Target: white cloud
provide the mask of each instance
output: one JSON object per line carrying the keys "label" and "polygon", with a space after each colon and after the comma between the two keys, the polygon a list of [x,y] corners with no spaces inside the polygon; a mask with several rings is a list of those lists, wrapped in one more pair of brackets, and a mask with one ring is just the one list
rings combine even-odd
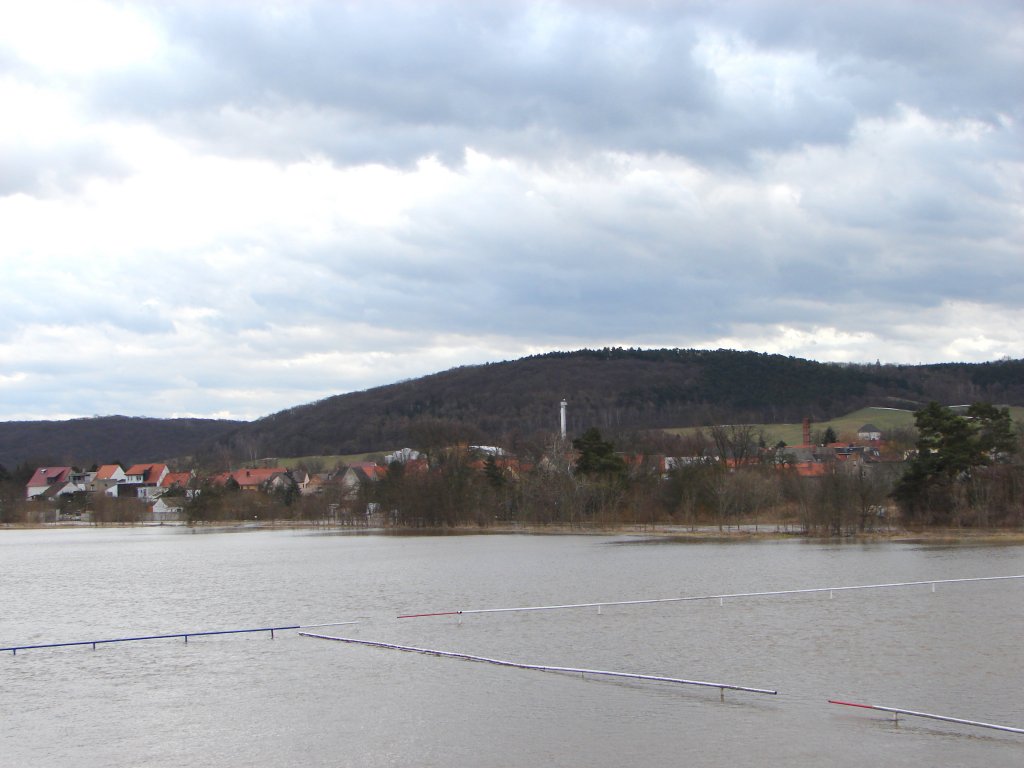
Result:
{"label": "white cloud", "polygon": [[534,3],[523,5],[80,3],[0,8],[0,97],[8,107],[0,127],[0,403],[0,419],[110,413],[256,416],[321,397],[472,363],[582,346],[685,346],[749,348],[828,360],[923,362],[1024,356],[1022,325],[1024,210],[1020,31],[1024,15],[1012,5],[930,7],[910,2],[872,9],[840,2],[816,8],[782,1],[724,6]]}
{"label": "white cloud", "polygon": [[0,47],[12,50],[21,60],[46,75],[71,75],[78,78],[143,63],[158,55],[163,44],[158,28],[130,4],[115,4],[90,0],[34,0],[30,3],[6,3],[0,6]]}

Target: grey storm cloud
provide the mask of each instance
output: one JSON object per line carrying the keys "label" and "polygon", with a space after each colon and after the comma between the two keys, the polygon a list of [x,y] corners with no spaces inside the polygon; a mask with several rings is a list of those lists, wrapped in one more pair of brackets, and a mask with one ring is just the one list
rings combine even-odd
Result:
{"label": "grey storm cloud", "polygon": [[[846,141],[858,117],[887,114],[903,103],[937,116],[995,120],[1000,112],[1019,111],[1021,54],[1011,35],[1023,12],[1013,3],[980,3],[968,13],[952,4],[802,3],[651,4],[447,4],[409,3],[303,4],[252,9],[248,4],[154,6],[174,43],[169,61],[91,85],[96,110],[138,114],[230,151],[291,156],[320,152],[342,163],[410,163],[428,153],[456,163],[467,145],[494,152],[541,157],[599,149],[686,155],[702,162],[745,162],[753,152]],[[746,47],[759,54],[792,56],[792,82],[747,71],[734,83],[701,53],[709,34],[719,34],[721,45]]]}

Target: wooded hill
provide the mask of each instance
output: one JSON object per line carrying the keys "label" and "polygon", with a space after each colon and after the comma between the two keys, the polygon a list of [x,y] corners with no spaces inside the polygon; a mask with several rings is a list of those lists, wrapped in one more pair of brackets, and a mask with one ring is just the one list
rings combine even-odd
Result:
{"label": "wooded hill", "polygon": [[349,454],[421,445],[425,432],[442,426],[466,440],[509,445],[514,437],[558,430],[561,398],[568,400],[568,431],[572,437],[594,425],[609,433],[631,430],[729,423],[779,423],[810,417],[817,422],[869,405],[915,410],[934,400],[947,405],[984,401],[1005,405],[1024,405],[1024,360],[919,366],[825,364],[786,356],[734,351],[602,349],[540,355],[508,362],[462,367],[422,378],[335,397],[283,411],[232,430],[217,441],[217,450],[242,457]]}
{"label": "wooded hill", "polygon": [[118,461],[126,464],[163,461],[173,457],[192,455],[203,445],[244,423],[226,420],[134,418],[122,416],[107,416],[59,421],[22,421],[0,422],[0,464],[13,471],[18,464],[40,465],[53,464],[85,467]]}
{"label": "wooded hill", "polygon": [[946,405],[984,401],[1002,405],[1024,405],[1024,360],[919,366],[825,364],[786,356],[734,351],[605,349],[537,355],[520,360],[465,367],[292,408],[252,422],[111,417],[42,422],[0,422],[0,463],[10,468],[25,461],[85,465],[100,462],[145,462],[197,455],[209,465],[268,456],[340,455],[418,446],[428,431],[483,443],[510,445],[514,438],[558,431],[561,398],[568,400],[568,431],[575,437],[593,425],[610,434],[631,430],[716,424],[798,422],[806,416],[817,422],[866,406],[885,406],[915,410],[934,400]]}

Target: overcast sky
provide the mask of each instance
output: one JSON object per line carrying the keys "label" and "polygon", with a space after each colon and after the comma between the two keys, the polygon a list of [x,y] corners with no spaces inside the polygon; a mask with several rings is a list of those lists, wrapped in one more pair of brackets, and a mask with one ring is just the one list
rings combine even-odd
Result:
{"label": "overcast sky", "polygon": [[33,2],[0,5],[0,420],[112,415],[255,417],[320,398],[471,364],[581,347],[623,346],[750,349],[829,361],[921,363],[1024,357],[1024,9],[1019,1],[482,2]]}

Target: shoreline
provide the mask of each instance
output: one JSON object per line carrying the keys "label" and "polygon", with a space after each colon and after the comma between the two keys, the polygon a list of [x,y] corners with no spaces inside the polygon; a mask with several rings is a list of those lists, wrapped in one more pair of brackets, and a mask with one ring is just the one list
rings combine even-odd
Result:
{"label": "shoreline", "polygon": [[1024,529],[980,529],[948,528],[896,529],[833,535],[809,533],[784,523],[748,524],[721,529],[716,525],[682,526],[669,524],[600,526],[528,525],[463,526],[432,528],[367,527],[344,526],[295,521],[225,521],[217,523],[190,526],[185,523],[146,523],[95,525],[87,523],[9,524],[0,525],[0,530],[61,530],[178,529],[199,533],[280,531],[289,530],[357,535],[410,536],[522,535],[622,536],[637,539],[685,543],[735,543],[756,541],[797,540],[813,542],[870,543],[879,542],[945,544],[1024,544]]}

